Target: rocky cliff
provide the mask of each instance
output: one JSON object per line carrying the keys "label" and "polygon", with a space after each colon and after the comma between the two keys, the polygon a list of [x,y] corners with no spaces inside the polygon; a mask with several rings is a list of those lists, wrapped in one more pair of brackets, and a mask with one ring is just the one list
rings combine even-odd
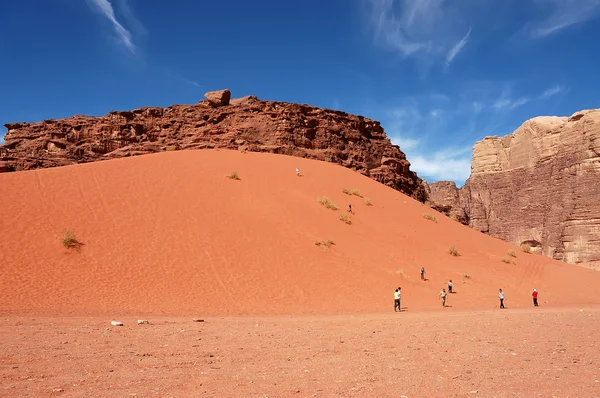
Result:
{"label": "rocky cliff", "polygon": [[379,122],[343,112],[290,103],[262,101],[253,96],[231,100],[229,90],[206,93],[207,99],[193,105],[176,105],[166,108],[147,107],[129,111],[117,111],[101,117],[77,116],[66,119],[45,121],[37,123],[8,123],[4,144],[0,146],[0,172],[16,171],[81,163],[169,150],[219,148],[277,153],[335,162],[359,172],[422,201],[426,199],[425,186],[415,173],[411,171],[405,154],[387,138]]}
{"label": "rocky cliff", "polygon": [[462,188],[457,189],[454,183],[444,182],[433,183],[427,187],[429,198],[433,205],[444,209],[477,230],[516,244],[527,244],[542,254],[571,263],[600,263],[600,109],[577,112],[570,117],[539,117],[526,121],[513,133],[504,137],[487,137],[473,147],[471,176]]}

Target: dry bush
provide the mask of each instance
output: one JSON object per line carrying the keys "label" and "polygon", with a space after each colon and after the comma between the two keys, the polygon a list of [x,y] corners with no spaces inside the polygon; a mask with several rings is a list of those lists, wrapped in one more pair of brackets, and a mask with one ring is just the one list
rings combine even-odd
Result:
{"label": "dry bush", "polygon": [[362,198],[362,195],[359,189],[352,189],[351,192],[351,194]]}
{"label": "dry bush", "polygon": [[240,179],[237,172],[235,171],[234,171],[226,177],[230,178],[228,179],[236,180],[240,180]]}
{"label": "dry bush", "polygon": [[330,248],[333,245],[335,245],[335,242],[332,240],[325,240],[323,241],[316,241],[315,244],[316,245],[320,247],[326,248]]}
{"label": "dry bush", "polygon": [[505,263],[509,263],[512,261],[507,257],[503,257],[502,256],[501,261]]}
{"label": "dry bush", "polygon": [[341,214],[339,218],[340,220],[349,225],[352,224],[351,218],[346,214]]}
{"label": "dry bush", "polygon": [[78,250],[81,248],[82,244],[77,240],[74,232],[70,230],[66,230],[61,239],[61,241],[64,247],[68,249],[74,249]]}
{"label": "dry bush", "polygon": [[523,252],[527,253],[531,253],[531,245],[527,244],[523,244],[521,247],[523,251]]}
{"label": "dry bush", "polygon": [[471,276],[470,275],[465,273],[465,274],[462,275],[464,279],[471,279]]}
{"label": "dry bush", "polygon": [[368,206],[372,206],[372,203],[370,199],[369,198],[365,198],[364,200],[364,204]]}
{"label": "dry bush", "polygon": [[327,208],[329,209],[336,210],[338,209],[338,207],[333,201],[326,197],[320,197],[319,199],[318,197],[318,202],[323,205]]}
{"label": "dry bush", "polygon": [[512,257],[516,257],[516,254],[514,250],[508,250],[507,254]]}
{"label": "dry bush", "polygon": [[437,217],[436,219],[435,215],[430,214],[426,213],[427,214],[423,214],[423,218],[424,218],[431,221],[436,222],[437,222]]}
{"label": "dry bush", "polygon": [[460,256],[460,254],[457,248],[453,246],[450,246],[447,252],[453,256]]}
{"label": "dry bush", "polygon": [[348,195],[351,195],[351,191],[347,188],[343,188],[342,191],[344,193]]}

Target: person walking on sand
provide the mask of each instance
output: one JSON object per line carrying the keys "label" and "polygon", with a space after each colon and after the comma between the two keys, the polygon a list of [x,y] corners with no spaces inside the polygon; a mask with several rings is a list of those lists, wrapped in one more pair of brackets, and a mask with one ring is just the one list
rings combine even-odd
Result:
{"label": "person walking on sand", "polygon": [[425,280],[425,271],[423,266],[420,271],[421,280]]}
{"label": "person walking on sand", "polygon": [[348,206],[348,212],[352,213],[352,206],[350,203]]}
{"label": "person walking on sand", "polygon": [[299,168],[296,168],[296,172],[297,176],[300,176],[300,173]]}
{"label": "person walking on sand", "polygon": [[499,289],[499,295],[498,295],[500,302],[500,307],[501,309],[505,308],[504,305],[504,300],[505,296],[503,290],[501,289]]}
{"label": "person walking on sand", "polygon": [[394,293],[394,309],[395,313],[397,308],[399,312],[400,310],[401,312],[400,300],[401,302],[401,295],[400,288],[397,288]]}
{"label": "person walking on sand", "polygon": [[445,307],[447,294],[445,290],[446,289],[442,289],[442,290],[439,295],[440,298],[442,302],[442,306]]}
{"label": "person walking on sand", "polygon": [[532,293],[533,301],[534,306],[538,307],[538,293],[536,289],[534,289]]}
{"label": "person walking on sand", "polygon": [[449,279],[448,284],[448,292],[451,293],[452,293],[453,284],[451,279],[450,281]]}

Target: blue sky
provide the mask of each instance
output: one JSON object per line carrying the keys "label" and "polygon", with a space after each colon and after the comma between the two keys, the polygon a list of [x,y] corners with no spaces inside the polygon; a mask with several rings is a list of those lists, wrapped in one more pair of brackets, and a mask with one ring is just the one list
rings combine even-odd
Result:
{"label": "blue sky", "polygon": [[154,0],[5,0],[0,7],[0,23],[4,32],[0,37],[0,88],[0,122],[31,121],[72,116],[76,114],[103,115],[113,110],[198,102],[206,91],[228,87],[235,98],[251,94],[263,99],[305,103],[360,114],[381,121],[389,137],[402,148],[418,175],[430,181],[449,179],[461,184],[469,175],[472,144],[486,136],[509,134],[528,118],[543,115],[567,116],[579,110],[600,107],[600,53],[597,49],[600,36],[600,0],[305,0],[298,2],[275,0],[240,1]]}

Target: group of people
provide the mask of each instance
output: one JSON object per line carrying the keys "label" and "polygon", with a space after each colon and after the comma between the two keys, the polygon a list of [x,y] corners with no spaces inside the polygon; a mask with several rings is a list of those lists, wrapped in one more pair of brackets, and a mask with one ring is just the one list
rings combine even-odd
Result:
{"label": "group of people", "polygon": [[[453,283],[451,279],[448,282],[448,292],[443,288],[439,295],[443,307],[446,307],[446,301],[448,293],[453,293]],[[399,286],[394,292],[394,311],[401,311],[401,289]],[[500,303],[500,307],[501,309],[505,308],[504,303],[505,296],[504,292],[500,287],[498,296]],[[538,294],[537,289],[533,289],[532,296],[534,306],[538,308]],[[425,270],[422,266],[420,273],[421,280],[425,280]]]}

